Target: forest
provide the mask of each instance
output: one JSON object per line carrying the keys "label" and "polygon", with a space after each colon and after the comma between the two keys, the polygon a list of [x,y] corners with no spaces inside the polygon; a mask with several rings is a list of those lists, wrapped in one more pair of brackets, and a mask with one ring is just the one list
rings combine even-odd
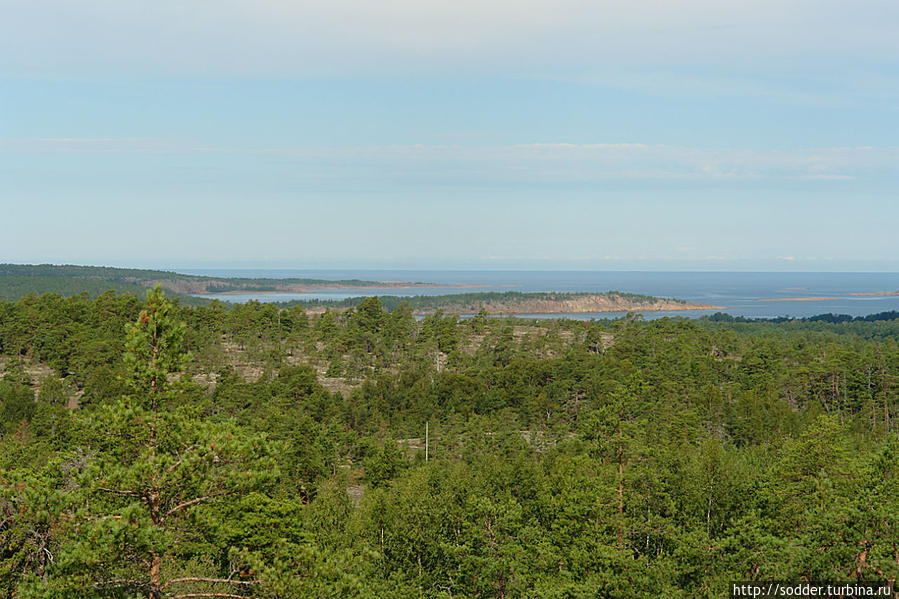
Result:
{"label": "forest", "polygon": [[803,321],[759,322],[729,317],[643,319],[637,314],[593,321],[433,314],[417,319],[409,302],[388,305],[372,296],[340,311],[258,303],[187,305],[155,287],[141,301],[131,294],[29,295],[0,306],[0,596],[22,598],[338,598],[679,598],[728,597],[734,581],[895,581],[899,572],[899,319],[818,318]]}
{"label": "forest", "polygon": [[[215,277],[184,274],[171,271],[95,266],[39,264],[5,264],[0,264],[0,300],[15,300],[30,293],[40,294],[53,293],[64,296],[76,295],[85,292],[94,297],[108,290],[113,290],[142,296],[146,289],[159,285],[168,293],[186,303],[201,304],[207,301],[190,295],[194,294],[238,292],[268,292],[341,287],[384,287],[392,284],[354,279],[340,280],[328,280],[309,278],[261,278]],[[413,286],[427,285],[422,283],[409,283]],[[391,282],[395,286],[401,283]]]}

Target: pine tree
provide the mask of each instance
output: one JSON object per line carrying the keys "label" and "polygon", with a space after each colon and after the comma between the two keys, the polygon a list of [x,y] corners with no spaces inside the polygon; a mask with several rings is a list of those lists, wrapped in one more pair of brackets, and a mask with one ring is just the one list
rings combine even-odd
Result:
{"label": "pine tree", "polygon": [[67,537],[43,581],[34,578],[25,586],[23,597],[144,597],[148,599],[241,596],[263,584],[251,573],[250,558],[241,556],[238,548],[227,548],[225,556],[200,557],[204,551],[185,552],[186,545],[203,543],[191,517],[192,511],[260,489],[276,474],[264,437],[241,434],[233,423],[200,422],[189,406],[177,405],[179,386],[172,382],[180,371],[185,357],[181,347],[185,327],[172,317],[172,307],[158,287],[148,293],[141,316],[127,330],[128,395],[86,415],[83,424],[88,432],[87,459],[73,480]]}

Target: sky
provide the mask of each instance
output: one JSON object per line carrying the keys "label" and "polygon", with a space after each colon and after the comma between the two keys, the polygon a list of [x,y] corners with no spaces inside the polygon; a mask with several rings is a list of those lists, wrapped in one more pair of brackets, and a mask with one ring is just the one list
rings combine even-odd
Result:
{"label": "sky", "polygon": [[0,262],[93,264],[169,268],[210,267],[477,269],[899,271],[899,3],[894,0],[679,0],[385,0],[381,2],[280,0],[0,0]]}

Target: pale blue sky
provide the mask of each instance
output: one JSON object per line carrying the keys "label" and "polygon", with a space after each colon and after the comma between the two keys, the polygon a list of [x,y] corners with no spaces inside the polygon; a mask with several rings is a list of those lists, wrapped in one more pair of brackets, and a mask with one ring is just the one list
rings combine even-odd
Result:
{"label": "pale blue sky", "polygon": [[251,265],[278,267],[872,270],[899,271],[899,35],[899,2],[649,0],[625,2],[558,0],[332,2],[274,1],[0,0],[0,254],[0,262],[60,262],[170,267]]}

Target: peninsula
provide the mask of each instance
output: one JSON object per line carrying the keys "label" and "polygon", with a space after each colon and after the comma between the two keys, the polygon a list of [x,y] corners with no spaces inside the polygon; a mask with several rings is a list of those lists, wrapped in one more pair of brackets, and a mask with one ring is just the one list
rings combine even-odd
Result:
{"label": "peninsula", "polygon": [[[711,310],[722,310],[726,307],[674,299],[612,291],[601,293],[569,293],[549,292],[526,293],[514,292],[459,293],[434,296],[403,297],[399,296],[380,296],[380,301],[391,311],[402,303],[408,303],[416,315],[430,315],[439,311],[445,314],[472,315],[483,311],[490,315],[517,314],[567,314]],[[310,313],[322,312],[327,309],[342,310],[348,309],[360,303],[363,298],[349,298],[345,300],[315,300],[307,302],[292,302],[293,306],[301,303]]]}
{"label": "peninsula", "polygon": [[309,278],[240,278],[191,275],[171,271],[71,265],[34,265],[0,264],[0,299],[14,300],[27,294],[57,293],[66,296],[85,292],[92,296],[109,290],[131,293],[142,296],[146,289],[158,285],[175,297],[198,295],[223,295],[242,293],[304,293],[324,290],[357,289],[379,291],[396,289],[498,287],[494,285],[446,284],[400,281],[374,281],[353,279],[333,280]]}

